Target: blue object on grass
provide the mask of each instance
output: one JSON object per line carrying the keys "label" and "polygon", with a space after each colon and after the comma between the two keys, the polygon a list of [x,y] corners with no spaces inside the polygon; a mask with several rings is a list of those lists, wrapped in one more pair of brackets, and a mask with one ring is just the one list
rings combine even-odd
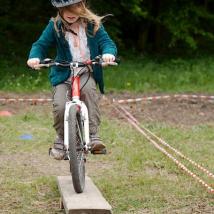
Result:
{"label": "blue object on grass", "polygon": [[20,139],[25,140],[32,140],[33,138],[33,136],[29,134],[23,134],[25,135],[21,135],[20,138]]}

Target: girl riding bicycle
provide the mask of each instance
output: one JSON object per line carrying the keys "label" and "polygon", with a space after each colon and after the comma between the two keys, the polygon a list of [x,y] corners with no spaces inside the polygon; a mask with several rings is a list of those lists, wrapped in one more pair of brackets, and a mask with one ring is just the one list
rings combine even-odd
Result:
{"label": "girl riding bicycle", "polygon": [[[57,54],[55,59],[58,61],[75,61],[84,62],[97,56],[102,54],[103,61],[108,63],[114,61],[118,49],[105,30],[101,22],[102,18],[96,15],[90,10],[88,9],[84,0],[51,0],[52,5],[58,9],[58,13],[56,17],[51,19],[40,37],[32,46],[27,63],[32,69],[37,69],[40,62],[47,57],[48,49],[51,47],[56,47]],[[49,76],[53,89],[53,104],[54,126],[57,136],[50,154],[57,160],[61,160],[65,158],[64,138],[64,118],[65,104],[69,96],[68,92],[70,88],[70,68],[52,67]],[[102,94],[104,93],[104,89],[102,68],[98,66],[93,66],[90,68],[81,69],[81,99],[86,103],[89,113],[89,121],[90,141],[91,151],[101,150],[106,148],[98,134],[98,127],[100,123],[100,113],[98,105],[98,94],[96,90],[96,83],[97,83]],[[90,69],[94,72],[89,75],[86,69]]]}

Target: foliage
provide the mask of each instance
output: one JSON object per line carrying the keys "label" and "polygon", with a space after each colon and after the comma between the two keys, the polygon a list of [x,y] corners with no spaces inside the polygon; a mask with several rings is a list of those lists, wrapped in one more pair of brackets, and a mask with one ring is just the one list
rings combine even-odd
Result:
{"label": "foliage", "polygon": [[[112,13],[114,17],[105,18],[105,24],[110,34],[120,47],[120,50],[133,49],[137,49],[142,52],[149,51],[165,51],[169,49],[177,49],[194,50],[198,48],[213,50],[214,46],[214,16],[212,12],[214,9],[214,2],[211,0],[202,0],[198,1],[194,0],[123,0],[115,1],[111,0],[107,1],[101,0],[90,0],[88,2],[91,8],[101,15]],[[32,43],[36,40],[50,17],[55,15],[56,12],[51,5],[50,1],[39,0],[33,3],[25,0],[15,1],[6,1],[0,0],[1,5],[5,5],[0,10],[0,28],[1,32],[0,39],[6,42],[0,43],[1,54],[7,54],[14,56],[18,55],[27,56]]]}
{"label": "foliage", "polygon": [[[200,40],[196,37],[203,37],[208,39],[213,40],[214,38],[213,32],[209,28],[214,19],[214,15],[205,8],[205,5],[201,4],[197,4],[193,1],[169,1],[167,5],[168,5],[168,10],[166,10],[157,17],[157,21],[164,25],[168,30],[171,34],[171,40],[169,46],[175,46],[179,41],[183,41],[191,47],[189,48],[196,49]],[[206,22],[209,22],[208,26]]]}

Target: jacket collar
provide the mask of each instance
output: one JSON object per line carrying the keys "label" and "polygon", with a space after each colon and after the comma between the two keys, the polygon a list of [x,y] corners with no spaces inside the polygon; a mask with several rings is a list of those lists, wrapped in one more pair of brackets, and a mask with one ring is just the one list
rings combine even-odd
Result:
{"label": "jacket collar", "polygon": [[[58,34],[59,38],[61,35],[64,35],[63,28],[63,21],[60,19],[59,19],[56,24],[59,31]],[[93,23],[89,23],[88,21],[87,26],[87,36],[93,37],[93,33],[94,25]]]}

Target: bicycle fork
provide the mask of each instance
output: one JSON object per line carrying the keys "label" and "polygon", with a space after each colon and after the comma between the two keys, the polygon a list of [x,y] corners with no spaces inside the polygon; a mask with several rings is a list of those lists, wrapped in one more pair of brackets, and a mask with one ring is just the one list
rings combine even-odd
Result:
{"label": "bicycle fork", "polygon": [[83,142],[85,143],[84,150],[87,152],[89,148],[88,147],[89,141],[90,143],[89,132],[89,121],[88,110],[85,104],[85,103],[80,100],[80,77],[79,76],[73,77],[72,78],[72,100],[67,102],[66,103],[65,107],[64,122],[64,144],[67,152],[69,149],[69,135],[68,128],[69,130],[68,120],[69,116],[70,108],[74,106],[79,110],[83,124]]}

